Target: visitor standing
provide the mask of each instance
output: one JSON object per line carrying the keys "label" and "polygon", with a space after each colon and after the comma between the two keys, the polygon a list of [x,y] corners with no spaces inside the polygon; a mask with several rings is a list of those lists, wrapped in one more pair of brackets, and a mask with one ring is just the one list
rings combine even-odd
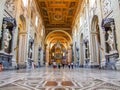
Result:
{"label": "visitor standing", "polygon": [[64,62],[62,65],[62,66],[64,70],[64,65],[65,67]]}
{"label": "visitor standing", "polygon": [[69,62],[68,66],[69,70],[71,66]]}
{"label": "visitor standing", "polygon": [[59,70],[61,68],[61,64],[59,62],[58,67]]}
{"label": "visitor standing", "polygon": [[71,67],[73,70],[74,65],[75,64],[71,63]]}
{"label": "visitor standing", "polygon": [[57,67],[56,62],[53,62],[53,68],[55,69]]}

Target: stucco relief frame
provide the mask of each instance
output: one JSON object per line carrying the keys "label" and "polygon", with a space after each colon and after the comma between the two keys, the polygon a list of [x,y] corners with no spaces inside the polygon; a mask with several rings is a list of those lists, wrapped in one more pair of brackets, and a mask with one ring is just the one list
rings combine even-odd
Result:
{"label": "stucco relief frame", "polygon": [[5,4],[5,8],[6,6],[5,10],[13,17],[17,16],[16,15],[16,6],[17,2],[16,4],[17,0],[7,0]]}
{"label": "stucco relief frame", "polygon": [[111,4],[112,6],[111,0],[102,0],[102,6],[103,14],[104,18],[108,16],[113,10],[112,11],[112,7]]}

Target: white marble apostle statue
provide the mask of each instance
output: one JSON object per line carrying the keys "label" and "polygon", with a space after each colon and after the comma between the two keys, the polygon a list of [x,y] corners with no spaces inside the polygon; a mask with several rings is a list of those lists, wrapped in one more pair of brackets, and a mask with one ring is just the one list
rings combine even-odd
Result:
{"label": "white marble apostle statue", "polygon": [[4,35],[4,47],[6,50],[9,46],[9,43],[12,38],[10,33],[8,29],[3,29],[5,30]]}
{"label": "white marble apostle statue", "polygon": [[112,32],[113,31],[107,31],[108,35],[108,38],[106,42],[107,42],[111,49],[112,52],[114,49],[114,38]]}

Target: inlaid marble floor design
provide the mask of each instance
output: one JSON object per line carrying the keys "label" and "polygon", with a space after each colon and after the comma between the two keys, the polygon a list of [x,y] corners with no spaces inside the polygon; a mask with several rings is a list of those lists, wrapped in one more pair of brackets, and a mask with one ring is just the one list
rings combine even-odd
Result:
{"label": "inlaid marble floor design", "polygon": [[73,70],[65,69],[57,70],[59,69],[54,70],[51,68],[46,68],[46,67],[44,68],[37,69],[31,70],[26,70],[12,71],[8,71],[0,72],[0,90],[120,90],[120,71],[103,70],[95,69],[88,69],[78,68]]}

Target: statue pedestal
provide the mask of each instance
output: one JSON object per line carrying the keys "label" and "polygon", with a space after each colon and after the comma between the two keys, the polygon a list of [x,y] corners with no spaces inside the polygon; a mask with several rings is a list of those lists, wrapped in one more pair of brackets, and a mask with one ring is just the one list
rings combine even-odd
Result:
{"label": "statue pedestal", "polygon": [[99,67],[104,69],[106,64],[106,59],[104,57],[101,61],[100,65],[101,66]]}
{"label": "statue pedestal", "polygon": [[114,51],[111,51],[109,54],[105,55],[106,59],[106,64],[105,65],[106,69],[109,69],[116,70],[116,63],[119,56],[118,52]]}
{"label": "statue pedestal", "polygon": [[12,54],[13,58],[12,56],[12,68],[15,69],[17,68],[17,65],[16,60]]}
{"label": "statue pedestal", "polygon": [[89,62],[90,64],[90,59],[85,59],[84,67],[89,68],[90,67]]}
{"label": "statue pedestal", "polygon": [[99,68],[99,66],[98,62],[89,62],[88,65],[88,67],[93,68]]}
{"label": "statue pedestal", "polygon": [[117,60],[116,65],[116,69],[119,70],[120,70],[120,56]]}
{"label": "statue pedestal", "polygon": [[12,55],[6,53],[1,51],[0,54],[0,62],[2,63],[4,71],[5,70],[13,69],[12,68]]}
{"label": "statue pedestal", "polygon": [[28,58],[27,67],[27,68],[31,69],[32,67],[32,65],[34,61],[30,58]]}

